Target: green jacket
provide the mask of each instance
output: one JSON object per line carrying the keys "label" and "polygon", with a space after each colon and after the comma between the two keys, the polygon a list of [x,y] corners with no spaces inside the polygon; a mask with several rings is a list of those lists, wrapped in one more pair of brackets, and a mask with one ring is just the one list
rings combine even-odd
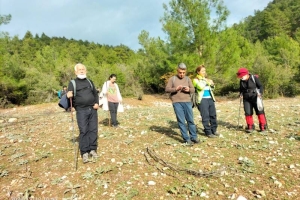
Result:
{"label": "green jacket", "polygon": [[201,76],[202,75],[197,75],[196,78],[193,79],[192,82],[195,88],[195,91],[198,95],[198,103],[200,104],[204,93],[204,89],[207,84],[209,87],[210,93],[212,97],[212,98],[215,102],[215,98],[213,92],[215,86],[213,85],[209,85],[211,84],[207,82],[206,78]]}

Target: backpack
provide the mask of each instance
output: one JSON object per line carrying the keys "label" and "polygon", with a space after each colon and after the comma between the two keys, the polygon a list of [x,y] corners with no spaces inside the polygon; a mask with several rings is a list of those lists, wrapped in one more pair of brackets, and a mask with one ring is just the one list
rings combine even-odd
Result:
{"label": "backpack", "polygon": [[191,93],[190,96],[191,96],[192,108],[197,107],[198,103],[198,94],[195,89],[195,93]]}
{"label": "backpack", "polygon": [[67,98],[67,94],[64,94],[60,99],[59,104],[58,102],[59,107],[64,108],[66,110],[71,107],[69,99]]}
{"label": "backpack", "polygon": [[61,90],[57,92],[58,98],[61,99]]}
{"label": "backpack", "polygon": [[[74,91],[73,98],[75,98],[76,94],[76,85],[75,80],[71,80],[71,81],[73,85]],[[88,79],[87,79],[89,82],[91,86],[91,90],[93,90],[93,86],[90,80]]]}
{"label": "backpack", "polygon": [[[196,107],[196,109],[199,103],[198,102],[198,97],[199,99],[197,90],[195,87],[195,92],[190,94],[191,98],[192,106],[192,108]],[[198,77],[197,79],[199,80]]]}
{"label": "backpack", "polygon": [[[67,97],[67,93],[63,95],[60,99],[59,104],[58,102],[59,107],[64,108],[66,110],[71,107],[71,105],[70,101]],[[71,80],[71,82],[73,85],[74,91],[73,98],[75,98],[76,94],[76,84],[75,80]],[[88,79],[87,79],[89,82],[91,86],[92,91],[93,90],[93,86],[90,80]]]}
{"label": "backpack", "polygon": [[[257,95],[257,107],[259,111],[263,111],[264,107],[263,105],[262,98],[259,98]],[[253,81],[255,84],[256,86],[256,82],[254,76],[256,76],[258,79],[258,75],[252,75],[251,76],[251,77]],[[259,94],[260,94],[260,92],[256,87],[256,93]]]}

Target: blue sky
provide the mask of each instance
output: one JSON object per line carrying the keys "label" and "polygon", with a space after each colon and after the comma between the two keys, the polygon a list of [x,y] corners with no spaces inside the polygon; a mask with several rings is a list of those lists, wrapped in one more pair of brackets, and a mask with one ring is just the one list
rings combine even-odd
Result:
{"label": "blue sky", "polygon": [[[45,33],[48,37],[63,37],[92,42],[100,44],[115,45],[123,44],[134,50],[140,48],[138,41],[138,36],[143,29],[150,33],[150,37],[158,37],[165,38],[159,19],[163,16],[164,11],[162,5],[164,3],[168,4],[169,0],[0,0],[0,15],[12,14],[12,19],[9,24],[0,26],[0,31],[8,32],[10,36],[18,35],[19,38],[23,38],[25,33],[29,30],[33,35]],[[263,10],[271,0],[224,0],[225,5],[229,9],[230,13],[226,24],[231,25],[238,22],[249,15],[254,15],[254,10]]]}

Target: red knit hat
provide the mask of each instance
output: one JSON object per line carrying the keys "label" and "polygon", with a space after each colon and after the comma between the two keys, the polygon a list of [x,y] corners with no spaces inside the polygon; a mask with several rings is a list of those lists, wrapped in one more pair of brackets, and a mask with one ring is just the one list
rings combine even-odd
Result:
{"label": "red knit hat", "polygon": [[241,78],[245,75],[249,74],[249,71],[245,68],[240,68],[236,74],[237,74],[238,78]]}

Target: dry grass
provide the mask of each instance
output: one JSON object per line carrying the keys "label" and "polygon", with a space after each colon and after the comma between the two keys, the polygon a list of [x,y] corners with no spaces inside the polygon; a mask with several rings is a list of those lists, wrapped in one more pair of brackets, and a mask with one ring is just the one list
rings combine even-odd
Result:
{"label": "dry grass", "polygon": [[[145,95],[142,101],[131,99],[124,99],[125,112],[118,115],[120,128],[114,129],[107,126],[107,113],[99,110],[99,129],[98,152],[101,156],[98,160],[82,165],[82,160],[78,156],[78,168],[75,172],[74,146],[72,142],[74,133],[78,136],[78,129],[75,121],[75,131],[73,131],[70,113],[64,112],[56,103],[22,107],[12,109],[0,110],[0,178],[1,185],[0,199],[13,199],[19,197],[25,199],[43,198],[54,199],[203,199],[236,199],[240,196],[250,199],[300,199],[300,98],[283,98],[265,101],[269,132],[264,134],[257,132],[250,135],[245,133],[241,127],[237,128],[239,115],[239,100],[231,100],[222,99],[217,102],[218,117],[220,138],[210,139],[203,136],[201,123],[198,110],[194,109],[194,116],[199,132],[199,137],[202,143],[191,147],[183,146],[174,114],[169,100],[161,96],[149,96]],[[244,124],[244,118],[241,110],[240,124]],[[10,124],[8,120],[14,117],[18,119]],[[213,176],[203,177],[198,174],[208,175],[211,171]],[[151,157],[147,149],[154,153],[156,157]]]}

